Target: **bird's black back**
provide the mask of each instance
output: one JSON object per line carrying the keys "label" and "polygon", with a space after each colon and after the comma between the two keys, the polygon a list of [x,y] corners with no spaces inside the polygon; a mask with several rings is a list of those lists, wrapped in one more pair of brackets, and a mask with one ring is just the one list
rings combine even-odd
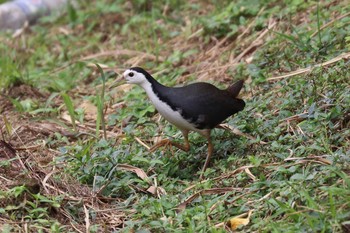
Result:
{"label": "bird's black back", "polygon": [[182,87],[177,87],[173,88],[160,85],[152,85],[153,89],[161,100],[169,104],[172,109],[180,112],[183,117],[193,124],[199,129],[211,129],[215,127],[228,117],[242,110],[245,106],[245,102],[240,99],[232,97],[226,90],[221,90],[210,84],[201,82],[192,84]]}

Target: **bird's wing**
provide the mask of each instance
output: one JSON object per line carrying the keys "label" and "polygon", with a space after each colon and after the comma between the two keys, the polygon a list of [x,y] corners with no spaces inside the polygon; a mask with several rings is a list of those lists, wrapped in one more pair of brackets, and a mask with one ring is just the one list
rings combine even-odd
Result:
{"label": "bird's wing", "polygon": [[228,117],[242,110],[245,105],[244,101],[239,99],[233,98],[224,91],[219,89],[212,85],[207,83],[196,83],[180,88],[169,88],[165,95],[171,105],[178,109],[181,109],[182,115],[200,128],[213,128]]}

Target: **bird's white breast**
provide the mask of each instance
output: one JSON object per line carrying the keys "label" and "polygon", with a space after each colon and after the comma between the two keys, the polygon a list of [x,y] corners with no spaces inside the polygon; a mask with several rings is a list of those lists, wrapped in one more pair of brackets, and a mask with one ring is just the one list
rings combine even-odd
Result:
{"label": "bird's white breast", "polygon": [[166,103],[160,100],[156,94],[153,92],[150,82],[149,84],[148,82],[141,85],[143,87],[147,94],[149,98],[159,113],[168,121],[179,128],[179,129],[197,131],[202,131],[197,129],[193,126],[193,125],[184,119],[181,115],[179,111],[175,111]]}

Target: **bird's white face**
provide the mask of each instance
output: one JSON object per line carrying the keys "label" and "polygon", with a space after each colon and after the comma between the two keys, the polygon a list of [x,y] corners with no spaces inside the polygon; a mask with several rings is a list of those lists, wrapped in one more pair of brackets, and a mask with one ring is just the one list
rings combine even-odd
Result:
{"label": "bird's white face", "polygon": [[138,72],[134,70],[127,69],[123,74],[123,77],[126,79],[127,83],[132,84],[136,84],[141,85],[146,82],[148,82],[144,74]]}

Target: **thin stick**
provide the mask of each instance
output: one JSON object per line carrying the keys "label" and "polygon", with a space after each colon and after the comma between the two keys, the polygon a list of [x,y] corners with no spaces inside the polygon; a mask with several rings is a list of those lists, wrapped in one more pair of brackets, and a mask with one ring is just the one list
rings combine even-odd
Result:
{"label": "thin stick", "polygon": [[274,81],[290,77],[305,73],[312,71],[315,68],[320,67],[324,67],[337,62],[344,59],[350,59],[350,51],[349,53],[345,53],[338,56],[326,62],[317,64],[313,66],[306,68],[300,69],[286,74],[269,78],[268,77],[267,81]]}
{"label": "thin stick", "polygon": [[333,24],[337,21],[350,15],[350,12],[347,13],[342,15],[341,15],[331,21],[327,23],[321,27],[320,28],[320,29],[314,32],[311,36],[311,38],[318,34],[318,32],[324,29]]}

